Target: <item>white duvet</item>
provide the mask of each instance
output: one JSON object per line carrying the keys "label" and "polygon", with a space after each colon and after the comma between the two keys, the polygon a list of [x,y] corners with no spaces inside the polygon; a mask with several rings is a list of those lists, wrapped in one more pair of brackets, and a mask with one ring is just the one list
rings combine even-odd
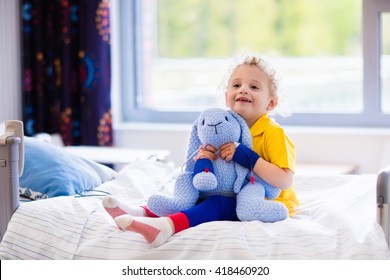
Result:
{"label": "white duvet", "polygon": [[[207,223],[185,230],[171,237],[167,243],[157,248],[151,248],[139,234],[119,230],[101,205],[102,192],[89,193],[82,197],[62,197],[21,204],[12,218],[0,246],[0,259],[270,259],[390,259],[389,250],[383,233],[376,221],[376,175],[342,175],[337,176],[306,177],[296,176],[295,187],[301,206],[294,217],[278,223],[246,222],[229,222],[223,221]],[[171,165],[152,161],[138,161],[125,167],[114,180],[105,183],[98,188],[99,191],[105,191],[138,205],[153,193],[159,190],[169,192],[173,186],[174,177],[178,174]]]}

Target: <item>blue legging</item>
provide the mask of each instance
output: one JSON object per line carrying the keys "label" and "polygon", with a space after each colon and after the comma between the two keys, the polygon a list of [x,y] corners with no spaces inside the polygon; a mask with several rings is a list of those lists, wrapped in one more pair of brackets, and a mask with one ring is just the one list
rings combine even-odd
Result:
{"label": "blue legging", "polygon": [[215,195],[210,197],[209,197],[195,206],[185,211],[182,211],[187,217],[189,221],[190,227],[193,227],[200,224],[213,221],[223,221],[221,220],[230,221],[239,221],[236,214],[236,197],[227,197],[219,195]]}

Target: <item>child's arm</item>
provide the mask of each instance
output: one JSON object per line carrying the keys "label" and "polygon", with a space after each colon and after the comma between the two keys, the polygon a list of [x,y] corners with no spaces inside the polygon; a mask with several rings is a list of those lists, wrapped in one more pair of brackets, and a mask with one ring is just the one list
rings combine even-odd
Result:
{"label": "child's arm", "polygon": [[253,172],[260,177],[269,184],[274,186],[280,189],[285,190],[289,188],[293,185],[293,177],[294,173],[290,169],[286,168],[281,168],[276,165],[269,162],[261,158],[259,158],[256,163],[253,169]]}
{"label": "child's arm", "polygon": [[238,146],[234,143],[229,143],[222,146],[220,150],[220,157],[223,159],[228,161],[232,160],[249,169],[268,183],[280,189],[288,189],[293,183],[293,172],[287,168],[281,168],[276,165],[269,162],[263,159],[255,152],[251,149],[242,144]]}

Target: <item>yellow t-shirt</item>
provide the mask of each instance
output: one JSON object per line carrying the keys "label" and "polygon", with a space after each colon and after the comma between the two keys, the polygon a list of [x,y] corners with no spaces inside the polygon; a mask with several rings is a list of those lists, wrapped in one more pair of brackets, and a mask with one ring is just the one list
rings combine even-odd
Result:
{"label": "yellow t-shirt", "polygon": [[[253,149],[265,160],[282,168],[287,168],[294,172],[295,168],[296,155],[295,154],[295,145],[284,132],[283,128],[269,118],[267,114],[264,114],[254,123],[250,129],[253,142]],[[295,207],[299,206],[299,202],[296,196],[293,185],[288,189],[282,191],[279,197],[274,199],[284,204],[288,209],[290,217],[294,214]]]}

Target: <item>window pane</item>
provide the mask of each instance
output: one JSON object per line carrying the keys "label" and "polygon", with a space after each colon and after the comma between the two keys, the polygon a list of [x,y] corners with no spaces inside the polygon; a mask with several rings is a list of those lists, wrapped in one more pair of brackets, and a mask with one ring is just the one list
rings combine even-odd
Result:
{"label": "window pane", "polygon": [[381,58],[381,98],[382,96],[381,103],[382,111],[385,113],[390,113],[390,13],[381,13],[381,40],[382,44],[381,47],[382,51]]}
{"label": "window pane", "polygon": [[361,0],[328,0],[298,0],[294,1],[280,0],[180,0],[150,0],[140,1],[142,5],[141,44],[141,95],[137,96],[137,107],[167,111],[194,111],[223,103],[223,94],[218,88],[229,65],[231,57],[238,54],[243,50],[264,54],[274,65],[281,77],[284,91],[293,112],[352,113],[360,112],[363,108],[362,87],[361,11]]}

